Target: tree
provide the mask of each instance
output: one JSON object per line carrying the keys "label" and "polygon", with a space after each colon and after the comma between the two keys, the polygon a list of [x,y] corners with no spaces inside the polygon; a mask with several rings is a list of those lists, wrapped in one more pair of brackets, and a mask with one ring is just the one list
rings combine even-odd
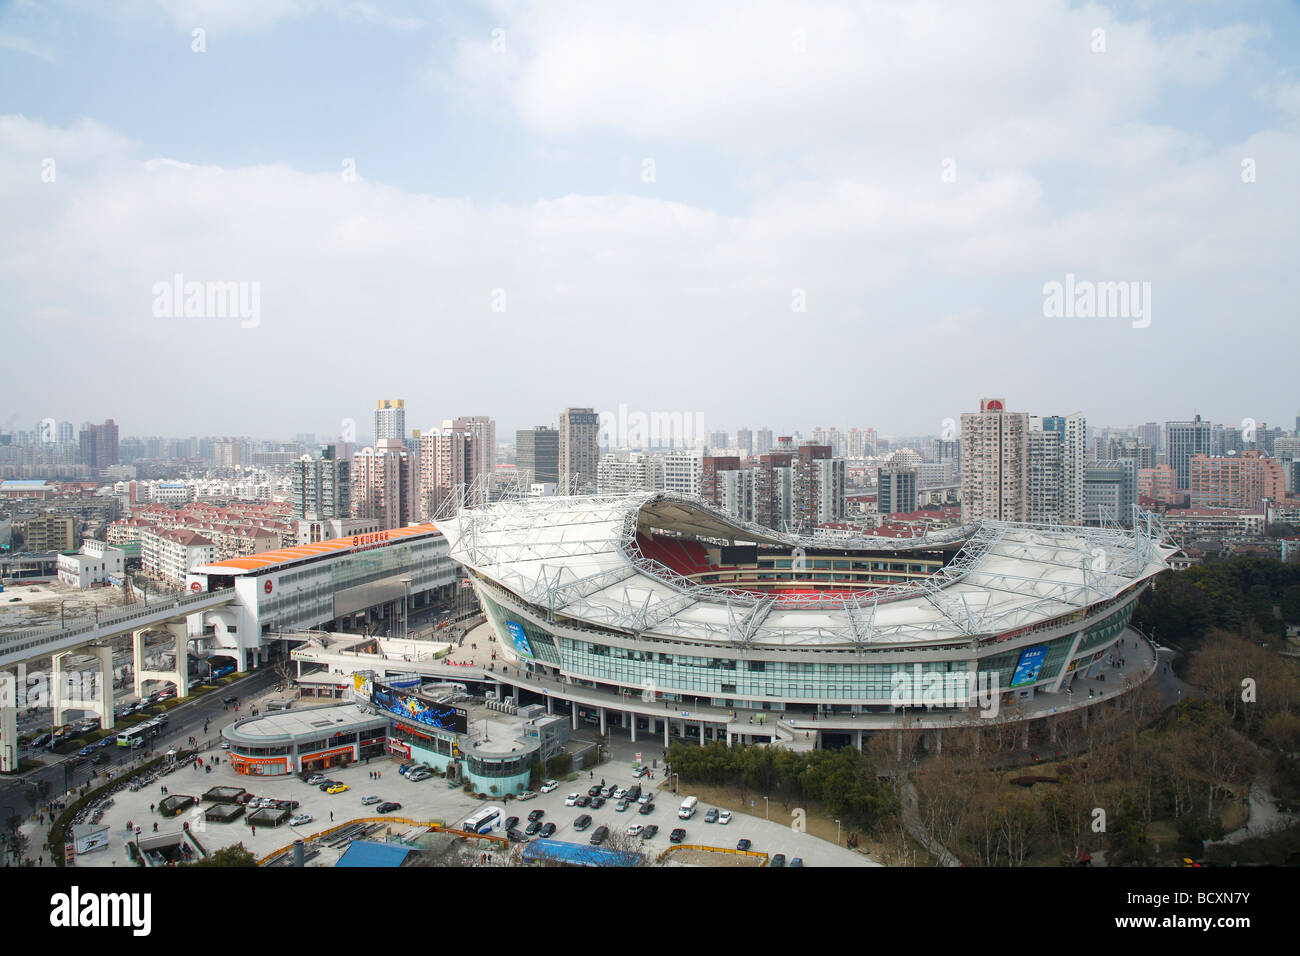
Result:
{"label": "tree", "polygon": [[257,861],[253,854],[247,850],[242,843],[236,845],[225,847],[212,853],[206,858],[190,865],[198,866],[219,867],[257,867]]}

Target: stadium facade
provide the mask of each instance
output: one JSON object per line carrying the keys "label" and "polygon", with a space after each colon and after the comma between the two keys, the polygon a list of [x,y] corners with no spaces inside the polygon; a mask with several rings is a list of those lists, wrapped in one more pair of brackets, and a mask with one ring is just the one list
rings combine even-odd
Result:
{"label": "stadium facade", "polygon": [[646,702],[680,712],[762,713],[784,721],[876,716],[872,724],[921,708],[932,726],[967,724],[991,694],[1003,704],[1065,689],[1119,642],[1139,597],[1173,552],[1147,515],[1131,530],[984,521],[915,539],[883,539],[836,532],[798,538],[739,521],[697,499],[664,492],[619,496],[561,497],[498,502],[438,521],[454,559],[464,565],[508,662],[524,677],[550,681],[560,699],[581,688],[615,693],[643,714]]}

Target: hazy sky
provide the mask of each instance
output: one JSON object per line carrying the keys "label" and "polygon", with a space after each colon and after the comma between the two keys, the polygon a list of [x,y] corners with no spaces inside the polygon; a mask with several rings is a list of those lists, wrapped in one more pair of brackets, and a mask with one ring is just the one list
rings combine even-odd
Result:
{"label": "hazy sky", "polygon": [[[1104,5],[1031,0],[978,3],[397,3],[338,0],[11,0],[0,14],[0,428],[33,428],[40,419],[117,419],[123,434],[334,435],[349,416],[367,436],[376,398],[405,397],[410,429],[464,414],[492,414],[503,440],[517,427],[553,422],[565,405],[698,414],[707,428],[873,426],[888,434],[934,433],[989,394],[1040,415],[1083,411],[1094,425],[1190,417],[1292,424],[1299,408],[1300,14],[1292,2]],[[1149,312],[1142,318],[1045,316],[1045,283],[1150,282]],[[161,316],[157,284],[236,282],[259,297],[257,318]]]}

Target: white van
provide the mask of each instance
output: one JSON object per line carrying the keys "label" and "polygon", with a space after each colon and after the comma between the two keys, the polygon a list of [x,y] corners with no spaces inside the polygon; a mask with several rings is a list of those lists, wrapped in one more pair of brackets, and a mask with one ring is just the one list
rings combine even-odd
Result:
{"label": "white van", "polygon": [[695,796],[688,796],[682,803],[679,808],[678,815],[681,819],[689,819],[694,816],[698,803],[698,798]]}

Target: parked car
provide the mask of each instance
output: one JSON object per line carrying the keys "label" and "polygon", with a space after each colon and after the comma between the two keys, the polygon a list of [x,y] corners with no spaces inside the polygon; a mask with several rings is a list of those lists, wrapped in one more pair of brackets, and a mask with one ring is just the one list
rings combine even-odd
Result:
{"label": "parked car", "polygon": [[644,825],[637,823],[627,825],[626,832],[629,836],[639,836],[645,828]]}
{"label": "parked car", "polygon": [[630,802],[635,802],[639,800],[642,794],[642,788],[638,785],[634,784],[631,788],[628,789],[626,796]]}
{"label": "parked car", "polygon": [[593,832],[589,842],[592,845],[597,846],[602,845],[609,833],[609,827],[601,825]]}
{"label": "parked car", "polygon": [[615,807],[616,812],[625,812],[629,805],[629,801],[625,799],[620,799]]}
{"label": "parked car", "polygon": [[613,799],[621,801],[627,797],[629,791],[625,788],[617,788],[612,795]]}
{"label": "parked car", "polygon": [[530,790],[526,790],[520,794],[517,798],[520,801],[524,801],[534,799],[538,796],[537,792]]}
{"label": "parked car", "polygon": [[769,863],[769,866],[774,868],[781,867],[785,867],[787,862],[784,854],[778,853],[772,856]]}
{"label": "parked car", "polygon": [[523,842],[528,842],[528,837],[515,828],[509,828],[507,831],[507,838],[512,842],[522,843]]}
{"label": "parked car", "polygon": [[543,825],[538,832],[539,837],[545,838],[549,838],[555,833],[557,828],[555,824],[551,822],[548,822],[543,824]]}
{"label": "parked car", "polygon": [[325,779],[324,775],[319,773],[313,773],[306,777],[305,782],[309,785],[318,785],[324,781]]}
{"label": "parked car", "polygon": [[587,814],[583,814],[575,819],[573,826],[574,830],[580,832],[585,830],[592,824],[592,817]]}
{"label": "parked car", "polygon": [[377,812],[383,814],[394,812],[401,809],[403,807],[399,802],[389,801],[381,804],[376,808]]}
{"label": "parked car", "polygon": [[732,821],[733,815],[731,811],[727,810],[722,810],[718,817],[718,823],[722,825],[727,825]]}
{"label": "parked car", "polygon": [[433,776],[432,772],[426,769],[416,769],[407,774],[407,779],[413,782],[421,782]]}
{"label": "parked car", "polygon": [[634,778],[641,778],[647,776],[650,771],[648,767],[640,766],[633,771]]}
{"label": "parked car", "polygon": [[604,806],[606,802],[606,798],[598,795],[591,798],[590,809],[598,809]]}
{"label": "parked car", "polygon": [[584,808],[589,807],[592,801],[590,796],[584,794],[579,796],[576,802],[576,806]]}
{"label": "parked car", "polygon": [[656,836],[659,831],[659,827],[654,824],[647,824],[641,832],[641,837],[642,841],[647,841]]}
{"label": "parked car", "polygon": [[338,785],[342,782],[330,779],[326,779],[321,782],[318,789],[322,792],[325,792],[332,786]]}
{"label": "parked car", "polygon": [[361,802],[363,806],[371,806],[382,802],[382,798],[376,795],[368,795],[362,798]]}
{"label": "parked car", "polygon": [[804,863],[803,859],[799,857],[796,857],[791,860],[789,864],[789,868],[804,868]]}
{"label": "parked car", "polygon": [[565,807],[572,807],[576,806],[579,798],[579,794],[575,792],[576,793],[570,793],[565,799]]}
{"label": "parked car", "polygon": [[615,784],[608,784],[602,788],[601,795],[603,798],[608,799],[613,796],[618,788]]}
{"label": "parked car", "polygon": [[739,851],[747,851],[751,849],[752,844],[750,840],[745,838],[743,838],[738,841],[736,848]]}
{"label": "parked car", "polygon": [[548,793],[552,792],[558,788],[558,782],[552,779],[543,780],[540,790],[543,793]]}
{"label": "parked car", "polygon": [[528,818],[529,822],[534,822],[543,818],[545,814],[545,811],[541,809],[535,809],[529,813]]}
{"label": "parked car", "polygon": [[309,812],[301,812],[292,816],[289,821],[290,826],[301,826],[313,822],[314,818]]}
{"label": "parked car", "polygon": [[641,804],[647,804],[651,801],[653,794],[647,790],[639,796],[637,802]]}
{"label": "parked car", "polygon": [[648,815],[654,812],[655,808],[655,804],[652,802],[648,802],[639,806],[638,814],[643,815]]}
{"label": "parked car", "polygon": [[670,841],[674,843],[680,843],[685,839],[686,831],[682,828],[676,828],[671,831],[670,837]]}
{"label": "parked car", "polygon": [[515,816],[509,816],[504,820],[503,826],[507,831],[516,827],[519,822],[519,817]]}
{"label": "parked car", "polygon": [[593,785],[587,792],[589,797],[594,797],[600,794],[602,789],[601,785]]}
{"label": "parked car", "polygon": [[719,810],[716,808],[709,808],[704,817],[704,823],[717,823],[719,819]]}
{"label": "parked car", "polygon": [[524,832],[526,835],[531,836],[535,835],[539,832],[543,825],[540,820],[534,820],[527,825]]}
{"label": "parked car", "polygon": [[341,783],[336,783],[325,790],[326,793],[333,795],[348,791],[350,789],[348,785]]}

